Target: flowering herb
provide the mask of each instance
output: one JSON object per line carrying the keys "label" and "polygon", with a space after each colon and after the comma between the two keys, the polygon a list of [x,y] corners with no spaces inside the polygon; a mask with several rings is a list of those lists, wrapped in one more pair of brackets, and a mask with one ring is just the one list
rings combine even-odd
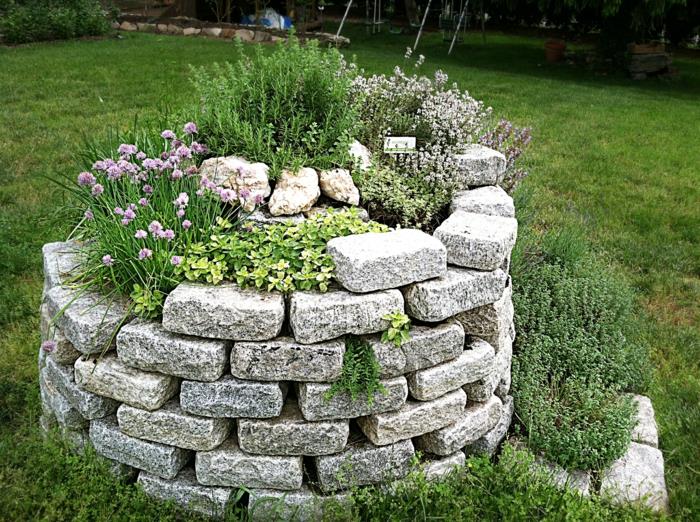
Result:
{"label": "flowering herb", "polygon": [[512,193],[520,182],[528,175],[527,171],[516,167],[516,162],[529,144],[531,140],[531,129],[527,127],[523,128],[515,127],[512,123],[502,118],[496,126],[496,127],[479,138],[479,143],[486,146],[503,153],[506,158],[506,172],[501,185],[507,192]]}

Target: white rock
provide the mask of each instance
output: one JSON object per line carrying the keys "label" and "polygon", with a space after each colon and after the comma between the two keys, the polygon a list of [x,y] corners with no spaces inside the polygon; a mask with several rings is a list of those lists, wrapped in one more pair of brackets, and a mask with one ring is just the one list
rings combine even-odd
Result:
{"label": "white rock", "polygon": [[450,207],[450,214],[460,210],[465,212],[513,218],[515,215],[515,209],[512,197],[507,194],[501,187],[495,186],[486,186],[470,190],[459,191],[453,195]]}
{"label": "white rock", "polygon": [[202,34],[213,37],[218,37],[221,35],[222,29],[219,27],[204,27],[202,30]]}
{"label": "white rock", "polygon": [[359,141],[355,140],[350,144],[349,154],[353,160],[354,164],[360,171],[364,171],[370,168],[372,164],[371,155],[368,149],[362,144]]}
{"label": "white rock", "polygon": [[658,448],[658,431],[655,419],[654,411],[651,400],[648,397],[640,395],[633,395],[632,398],[637,407],[636,424],[632,431],[632,441]]}
{"label": "white rock", "polygon": [[270,199],[268,206],[270,212],[273,216],[288,215],[293,215],[311,209],[319,197],[320,193],[318,176],[315,170],[311,168],[302,168],[295,172],[284,170],[277,181],[274,191]]}
{"label": "white rock", "polygon": [[441,458],[432,458],[423,462],[421,465],[421,469],[427,480],[431,481],[440,479],[454,470],[455,468],[464,466],[466,459],[465,454],[461,451],[456,451],[455,453]]}
{"label": "white rock", "polygon": [[345,169],[336,168],[334,169],[321,171],[319,175],[319,183],[321,191],[324,195],[334,200],[353,205],[359,205],[360,198],[359,191],[355,185],[349,171]]}
{"label": "white rock", "polygon": [[187,27],[183,29],[183,33],[185,36],[189,36],[196,35],[200,34],[203,31],[199,28],[193,27]]}
{"label": "white rock", "polygon": [[44,291],[45,293],[57,286],[67,283],[78,274],[82,259],[80,251],[80,243],[73,241],[57,242],[44,244],[42,248],[44,279]]}
{"label": "white rock", "polygon": [[435,230],[434,234],[445,246],[447,250],[447,261],[451,264],[463,267],[489,271],[498,269],[504,262],[510,254],[517,238],[517,221],[513,218],[507,218],[457,211],[452,214]]}
{"label": "white rock", "polygon": [[335,277],[342,286],[350,291],[362,293],[394,288],[444,275],[447,269],[447,258],[445,248],[439,240],[419,230],[409,229],[402,229],[384,233],[368,233],[334,238],[327,243],[327,251],[335,263]]}
{"label": "white rock", "polygon": [[176,394],[178,390],[179,380],[171,376],[138,370],[125,365],[112,354],[107,354],[98,358],[82,358],[77,360],[75,364],[75,379],[77,384],[87,390],[99,395],[129,404],[135,407],[148,410],[154,410],[159,408],[167,401]]}
{"label": "white rock", "polygon": [[470,144],[465,147],[462,154],[457,155],[457,159],[459,164],[459,171],[455,177],[455,181],[459,189],[465,189],[472,186],[497,185],[503,178],[506,167],[506,159],[504,155],[487,147],[477,144]]}
{"label": "white rock", "polygon": [[265,198],[269,197],[271,192],[268,175],[269,167],[263,163],[252,163],[242,158],[235,156],[208,158],[202,164],[200,168],[200,175],[218,185],[235,190],[239,197],[238,202],[242,204],[243,209],[250,212],[255,208],[256,200],[260,203]]}

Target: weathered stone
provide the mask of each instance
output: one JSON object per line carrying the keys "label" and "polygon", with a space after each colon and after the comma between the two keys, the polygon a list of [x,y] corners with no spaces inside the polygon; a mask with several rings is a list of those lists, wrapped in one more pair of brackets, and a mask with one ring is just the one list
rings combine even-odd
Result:
{"label": "weathered stone", "polygon": [[[484,378],[468,384],[463,387],[470,401],[477,402],[484,402],[488,401],[498,388],[503,378],[506,374],[510,375],[510,370],[512,358],[512,342],[507,334],[504,334],[500,349],[496,354],[494,361],[492,372]],[[474,337],[473,341],[478,340]]]}
{"label": "weathered stone", "polygon": [[139,32],[155,32],[156,27],[155,24],[149,23],[137,23],[137,28]]}
{"label": "weathered stone", "polygon": [[223,27],[222,30],[220,37],[229,39],[234,38],[237,30],[231,27]]}
{"label": "weathered stone", "polygon": [[345,350],[345,346],[343,340],[334,340],[316,344],[304,345],[297,343],[293,338],[285,337],[280,337],[270,341],[256,342],[240,342],[236,343],[231,353],[231,374],[242,379],[270,381],[331,382],[340,378]]}
{"label": "weathered stone", "polygon": [[321,171],[319,175],[319,185],[322,193],[331,199],[352,205],[359,205],[360,198],[359,191],[355,185],[349,171],[345,169],[336,168],[333,169]]}
{"label": "weathered stone", "polygon": [[512,396],[507,396],[503,401],[503,405],[500,418],[495,427],[494,427],[472,443],[468,444],[464,449],[467,455],[473,455],[486,454],[490,456],[494,455],[499,446],[504,440],[511,423],[514,409],[514,402]]}
{"label": "weathered stone", "polygon": [[254,36],[254,40],[252,41],[259,42],[268,42],[272,40],[272,36],[269,32],[262,30],[256,30]]}
{"label": "weathered stone", "polygon": [[434,235],[445,245],[447,252],[447,261],[451,264],[463,267],[489,271],[498,269],[510,254],[517,238],[517,219],[457,211],[452,214],[435,230]]}
{"label": "weathered stone", "polygon": [[315,170],[311,168],[302,168],[295,172],[284,170],[277,181],[274,191],[269,201],[268,208],[272,216],[288,215],[292,215],[309,210],[314,204],[320,196],[320,192],[318,176]]}
{"label": "weathered stone", "polygon": [[147,495],[163,501],[171,501],[187,510],[199,513],[209,517],[223,518],[231,497],[232,488],[205,486],[198,483],[193,468],[183,468],[175,478],[168,480],[144,471],[140,473],[137,481]]}
{"label": "weathered stone", "polygon": [[335,277],[342,286],[350,291],[362,293],[394,288],[444,275],[447,269],[445,248],[439,240],[419,230],[409,229],[400,229],[395,231],[383,233],[369,233],[353,235],[331,239],[327,245],[327,251],[335,263]]}
{"label": "weathered stone", "polygon": [[457,451],[454,453],[442,458],[432,458],[426,461],[421,464],[421,469],[427,480],[431,481],[440,479],[454,470],[455,467],[460,467],[464,466],[466,459],[465,454],[461,451]]}
{"label": "weathered stone", "polygon": [[296,522],[315,522],[324,519],[324,512],[331,511],[335,517],[346,513],[349,519],[352,498],[349,492],[343,492],[327,496],[322,496],[310,490],[305,484],[300,490],[288,492],[269,489],[250,489],[248,499],[248,512],[251,522],[267,522],[281,520],[292,520]]}
{"label": "weathered stone", "polygon": [[137,31],[138,29],[137,25],[131,22],[127,21],[122,21],[119,27],[121,29],[119,30],[128,31]]}
{"label": "weathered stone", "polygon": [[202,34],[206,36],[214,37],[218,37],[221,35],[222,29],[219,27],[205,27],[203,28],[202,29]]}
{"label": "weathered stone", "polygon": [[58,242],[44,244],[42,248],[44,277],[44,293],[67,282],[77,275],[82,259],[80,252],[80,244],[74,241]]}
{"label": "weathered stone", "polygon": [[47,420],[55,420],[61,428],[68,430],[80,430],[88,426],[88,422],[72,404],[61,393],[58,388],[52,380],[46,367],[40,373],[39,379],[41,400],[44,414],[47,416]]}
{"label": "weathered stone", "polygon": [[119,359],[127,365],[146,371],[154,371],[191,380],[214,381],[222,376],[226,368],[230,343],[225,341],[205,339],[174,334],[164,329],[160,322],[138,320],[125,325],[120,331],[117,337],[117,351]]}
{"label": "weathered stone", "polygon": [[210,383],[191,381],[183,381],[181,385],[180,403],[184,411],[196,415],[211,417],[240,417],[263,418],[275,417],[280,414],[286,394],[287,388],[279,383],[248,381],[240,380],[228,375],[215,382]]}
{"label": "weathered stone", "polygon": [[167,27],[167,33],[170,34],[175,35],[179,35],[183,34],[183,28],[177,25],[173,24],[168,24]]}
{"label": "weathered stone", "polygon": [[119,404],[115,400],[92,393],[84,389],[75,383],[74,370],[73,366],[66,366],[58,364],[52,357],[48,357],[46,364],[46,372],[51,382],[68,401],[85,419],[95,419],[104,417],[113,414],[116,410]]}
{"label": "weathered stone", "polygon": [[576,470],[568,471],[555,463],[547,461],[541,457],[537,457],[535,466],[540,471],[559,489],[568,489],[578,493],[583,496],[590,496],[591,482],[591,477],[587,472],[580,470]]}
{"label": "weathered stone", "polygon": [[96,452],[105,457],[148,472],[167,479],[174,478],[191,457],[191,452],[183,449],[143,440],[129,436],[121,432],[114,417],[108,417],[91,421],[89,436]]}
{"label": "weathered stone", "polygon": [[271,192],[268,175],[269,167],[263,163],[252,163],[242,158],[235,156],[210,158],[204,161],[200,168],[200,175],[221,186],[235,190],[238,196],[236,202],[241,204],[245,211],[250,212],[254,210],[256,202],[260,203],[265,198],[269,197]]}
{"label": "weathered stone", "polygon": [[402,344],[401,349],[405,356],[405,365],[402,371],[405,373],[431,367],[458,357],[463,352],[465,340],[464,331],[460,324],[452,322],[431,327],[423,326],[412,326],[409,331],[410,339]]}
{"label": "weathered stone", "polygon": [[391,342],[382,342],[380,334],[371,336],[365,336],[365,340],[369,343],[374,353],[376,359],[380,367],[380,376],[383,378],[389,378],[403,375],[406,362],[406,357],[402,349]]}
{"label": "weathered stone", "polygon": [[515,209],[512,197],[507,194],[501,187],[495,186],[486,186],[470,190],[460,191],[454,194],[450,207],[450,214],[460,210],[465,212],[512,218],[515,217]]}
{"label": "weathered stone", "polygon": [[403,290],[407,313],[416,319],[429,322],[437,322],[462,312],[496,301],[501,297],[504,290],[507,277],[503,271],[484,272],[474,270],[450,267],[445,275],[439,278],[412,284]]}
{"label": "weathered stone", "polygon": [[183,35],[188,36],[192,36],[200,34],[202,31],[202,29],[195,27],[187,27],[183,29]]}
{"label": "weathered stone", "polygon": [[377,447],[370,442],[364,441],[350,444],[342,453],[331,455],[315,457],[314,459],[319,487],[325,492],[351,488],[357,486],[375,484],[404,478],[410,471],[412,461],[414,457],[414,448],[410,439],[391,444]]}
{"label": "weathered stone", "polygon": [[493,370],[495,356],[493,347],[484,341],[478,339],[470,343],[469,347],[459,357],[435,366],[416,371],[409,375],[407,379],[410,392],[413,398],[422,401],[429,401],[472,382],[482,379],[490,374]]}
{"label": "weathered stone", "polygon": [[241,450],[234,438],[230,438],[219,447],[211,451],[197,452],[195,466],[198,481],[204,485],[255,488],[268,488],[282,490],[296,490],[302,487],[303,473],[303,461],[301,456],[279,456],[251,455]]}
{"label": "weathered stone", "polygon": [[168,27],[168,25],[166,24],[156,24],[156,31],[160,33],[167,33]]}
{"label": "weathered stone", "polygon": [[41,307],[40,325],[41,331],[42,341],[48,340],[52,340],[56,343],[54,348],[51,352],[51,357],[60,364],[73,364],[81,354],[73,346],[68,340],[60,329],[51,323],[51,317],[48,311],[48,306],[44,303]]}
{"label": "weathered stone", "polygon": [[88,292],[60,287],[56,287],[47,292],[46,299],[49,315],[54,318],[54,322],[74,348],[85,354],[99,353],[111,348],[112,342],[118,328],[124,321],[128,312],[128,306],[124,300],[108,298],[98,293]]}
{"label": "weathered stone", "polygon": [[325,455],[342,451],[347,442],[349,434],[349,421],[345,419],[310,422],[304,419],[295,400],[289,400],[283,408],[280,416],[272,419],[249,419],[243,418],[238,421],[238,442],[241,449],[247,453],[268,455],[309,456]]}
{"label": "weathered stone", "polygon": [[637,405],[636,424],[632,431],[632,441],[658,448],[658,431],[655,419],[654,410],[650,398],[640,395],[633,395],[631,400]]}
{"label": "weathered stone", "polygon": [[416,440],[416,445],[420,449],[433,454],[445,456],[473,443],[497,425],[501,417],[502,403],[498,397],[493,397],[487,403],[470,403],[460,414],[455,422],[444,427],[423,435]]}
{"label": "weathered stone", "polygon": [[311,421],[352,418],[399,409],[405,403],[408,393],[406,379],[403,376],[380,381],[387,393],[376,392],[370,405],[365,395],[361,395],[353,401],[348,393],[339,393],[327,399],[332,385],[321,383],[298,383],[297,388],[297,396],[302,414],[305,419]]}
{"label": "weathered stone", "polygon": [[223,418],[211,418],[191,415],[182,410],[177,400],[172,400],[156,411],[148,411],[132,407],[123,403],[116,412],[119,426],[123,433],[138,438],[182,448],[201,451],[213,449],[222,443],[229,435],[231,428],[231,420]]}
{"label": "weathered stone", "polygon": [[499,338],[505,334],[509,334],[510,328],[513,322],[514,312],[512,297],[512,285],[509,278],[502,296],[494,302],[460,313],[455,316],[455,320],[463,326],[466,335],[476,336],[481,338],[492,344],[496,352],[500,351],[501,345]]}
{"label": "weathered stone", "polygon": [[454,179],[459,189],[465,189],[472,186],[497,185],[502,179],[504,175],[506,167],[506,159],[504,155],[487,147],[477,144],[472,144],[465,146],[463,153],[459,154],[456,158],[459,164],[459,169]]}
{"label": "weathered stone", "polygon": [[664,462],[662,452],[656,448],[631,441],[628,451],[603,472],[600,493],[604,496],[608,496],[614,503],[622,503],[638,502],[658,511],[668,511],[668,495],[664,475]]}
{"label": "weathered stone", "polygon": [[249,29],[236,29],[235,33],[235,37],[245,42],[251,42],[253,41],[255,36],[255,32]]}
{"label": "weathered stone", "polygon": [[296,341],[309,344],[335,338],[347,334],[359,335],[379,332],[388,328],[390,322],[382,317],[388,314],[403,310],[403,299],[399,290],[389,290],[368,294],[354,294],[340,289],[323,293],[295,291],[290,298],[289,319]]}
{"label": "weathered stone", "polygon": [[447,426],[457,421],[463,414],[466,401],[466,394],[459,388],[432,401],[420,402],[408,402],[398,410],[382,413],[378,413],[358,419],[358,423],[362,431],[373,444],[384,445],[419,436]]}
{"label": "weathered stone", "polygon": [[511,385],[511,366],[509,365],[507,369],[503,373],[497,386],[494,392],[495,395],[503,400],[507,397],[510,391]]}
{"label": "weathered stone", "polygon": [[364,171],[370,168],[372,164],[370,151],[365,146],[355,139],[351,144],[349,150],[349,154],[353,160],[355,168],[361,171]]}
{"label": "weathered stone", "polygon": [[75,380],[78,385],[87,390],[102,396],[126,403],[135,407],[150,410],[158,409],[167,401],[176,394],[178,390],[179,380],[173,377],[151,372],[146,372],[129,367],[120,361],[114,355],[108,354],[97,359],[91,358],[82,358],[77,360],[75,364]]}
{"label": "weathered stone", "polygon": [[255,211],[243,217],[243,221],[246,226],[263,226],[281,223],[289,223],[298,224],[303,222],[306,218],[303,214],[299,214],[291,216],[273,216],[265,209],[256,209]]}
{"label": "weathered stone", "polygon": [[216,286],[182,283],[168,295],[163,308],[163,327],[172,332],[211,338],[238,340],[265,340],[274,338],[280,333],[284,319],[284,300],[281,294],[264,292],[253,289],[242,289],[234,284],[224,284]]}

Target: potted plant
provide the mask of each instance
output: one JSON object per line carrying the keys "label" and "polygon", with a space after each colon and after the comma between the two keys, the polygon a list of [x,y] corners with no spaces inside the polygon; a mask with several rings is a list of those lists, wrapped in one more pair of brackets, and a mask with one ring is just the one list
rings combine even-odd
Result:
{"label": "potted plant", "polygon": [[550,39],[545,42],[545,55],[546,61],[550,63],[554,63],[559,62],[563,60],[566,48],[566,44],[564,40],[558,39]]}

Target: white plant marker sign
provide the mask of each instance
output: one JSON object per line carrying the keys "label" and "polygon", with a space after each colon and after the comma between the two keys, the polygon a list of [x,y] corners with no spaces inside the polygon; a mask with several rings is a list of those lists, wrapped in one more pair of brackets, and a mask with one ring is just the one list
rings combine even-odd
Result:
{"label": "white plant marker sign", "polygon": [[389,154],[395,154],[416,153],[416,137],[386,137],[384,140],[384,153]]}

